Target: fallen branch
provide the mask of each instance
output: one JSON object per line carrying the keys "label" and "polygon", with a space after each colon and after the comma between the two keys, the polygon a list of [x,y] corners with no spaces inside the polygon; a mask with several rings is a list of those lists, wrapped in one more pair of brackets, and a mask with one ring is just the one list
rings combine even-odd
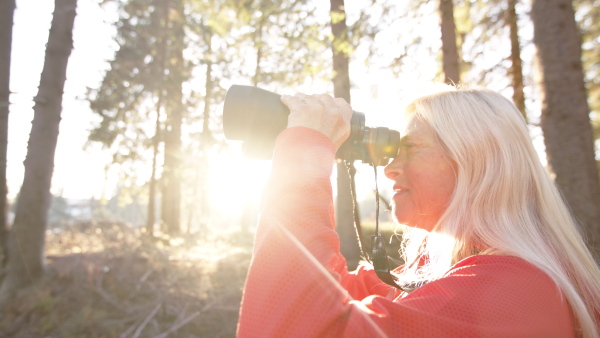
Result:
{"label": "fallen branch", "polygon": [[[120,304],[115,300],[107,293],[106,293],[102,287],[102,285],[103,275],[100,275],[100,277],[96,279],[95,287],[94,290],[106,301],[115,307],[121,310],[123,310],[123,306]],[[125,310],[126,313],[129,313],[129,311]]]}
{"label": "fallen branch", "polygon": [[200,311],[199,311],[192,314],[188,317],[161,334],[157,336],[154,337],[156,338],[166,338],[169,334],[174,332],[195,318],[200,314]]}
{"label": "fallen branch", "polygon": [[119,334],[119,338],[125,338],[135,329],[136,325],[136,323],[135,323],[132,325],[125,331],[120,335]]}
{"label": "fallen branch", "polygon": [[140,279],[136,285],[135,290],[135,292],[131,293],[129,297],[127,298],[132,299],[140,292],[140,291],[143,285],[148,278],[152,273],[153,271],[150,269],[146,271],[146,272]]}
{"label": "fallen branch", "polygon": [[150,321],[156,314],[158,312],[162,305],[162,301],[161,303],[158,303],[156,307],[153,310],[140,325],[137,329],[132,337],[133,338],[138,338],[142,331]]}

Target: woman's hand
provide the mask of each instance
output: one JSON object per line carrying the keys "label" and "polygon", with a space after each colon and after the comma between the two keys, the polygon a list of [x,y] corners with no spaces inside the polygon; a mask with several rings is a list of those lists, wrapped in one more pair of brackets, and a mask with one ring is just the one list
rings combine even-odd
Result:
{"label": "woman's hand", "polygon": [[352,116],[352,108],[343,98],[334,98],[326,94],[308,95],[298,93],[293,96],[281,95],[281,102],[287,106],[290,110],[290,114],[288,118],[288,127],[301,126],[316,130],[327,136],[334,144],[337,150],[349,136],[350,132],[350,123]]}

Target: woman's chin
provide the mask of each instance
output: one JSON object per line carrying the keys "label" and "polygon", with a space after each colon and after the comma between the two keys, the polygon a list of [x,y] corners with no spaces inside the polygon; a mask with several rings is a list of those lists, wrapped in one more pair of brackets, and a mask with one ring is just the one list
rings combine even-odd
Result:
{"label": "woman's chin", "polygon": [[394,214],[393,219],[394,222],[408,227],[420,229],[424,230],[428,232],[431,232],[434,226],[433,224],[429,224],[423,219],[416,219],[413,217],[401,217],[404,215],[400,215]]}
{"label": "woman's chin", "polygon": [[418,223],[413,214],[414,213],[410,213],[405,210],[398,209],[398,207],[394,204],[392,207],[393,222],[411,227],[419,227],[415,225]]}

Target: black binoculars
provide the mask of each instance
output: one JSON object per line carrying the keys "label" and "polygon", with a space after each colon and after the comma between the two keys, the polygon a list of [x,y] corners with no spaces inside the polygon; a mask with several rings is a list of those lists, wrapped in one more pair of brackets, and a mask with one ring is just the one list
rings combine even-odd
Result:
{"label": "black binoculars", "polygon": [[[280,95],[260,88],[251,86],[233,85],[227,92],[224,104],[223,119],[223,126],[225,137],[230,140],[243,140],[242,151],[245,156],[257,159],[268,159],[272,158],[276,138],[287,126],[289,110],[280,100]],[[353,112],[351,123],[351,132],[349,137],[336,153],[336,158],[341,160],[350,161],[358,160],[376,166],[387,165],[390,159],[397,155],[400,141],[400,133],[396,131],[383,127],[370,128],[365,126],[365,117],[363,113]]]}

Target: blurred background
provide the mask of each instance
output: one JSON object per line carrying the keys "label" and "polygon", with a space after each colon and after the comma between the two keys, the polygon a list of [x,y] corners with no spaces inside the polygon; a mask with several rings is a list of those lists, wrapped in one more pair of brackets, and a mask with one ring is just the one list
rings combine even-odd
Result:
{"label": "blurred background", "polygon": [[[4,268],[0,299],[5,314],[0,318],[0,334],[8,336],[96,336],[100,337],[233,336],[245,273],[250,259],[260,196],[269,172],[270,161],[243,158],[240,143],[224,139],[222,117],[225,93],[232,84],[257,86],[281,94],[326,93],[349,100],[356,111],[365,112],[367,125],[400,129],[402,107],[435,82],[482,86],[499,92],[511,99],[524,115],[539,156],[557,182],[588,237],[600,236],[600,191],[595,151],[598,132],[600,38],[600,6],[593,0],[562,1],[498,0],[328,0],[15,0],[2,3],[2,63],[0,100],[6,133],[5,174],[5,218],[0,227],[0,238]],[[375,176],[370,166],[356,162],[357,174],[352,181],[340,163],[332,175],[338,230],[349,268],[357,266],[360,256],[353,224],[358,221],[369,236],[375,223]],[[392,190],[379,166],[377,178],[381,198],[380,229],[390,241],[389,254],[397,265],[401,229],[392,223],[386,205]],[[349,186],[356,185],[358,217],[354,220]],[[36,287],[16,298],[17,292],[30,284]],[[54,111],[45,100],[58,101]],[[48,140],[35,137],[48,132]],[[40,151],[35,144],[51,146]]]}

